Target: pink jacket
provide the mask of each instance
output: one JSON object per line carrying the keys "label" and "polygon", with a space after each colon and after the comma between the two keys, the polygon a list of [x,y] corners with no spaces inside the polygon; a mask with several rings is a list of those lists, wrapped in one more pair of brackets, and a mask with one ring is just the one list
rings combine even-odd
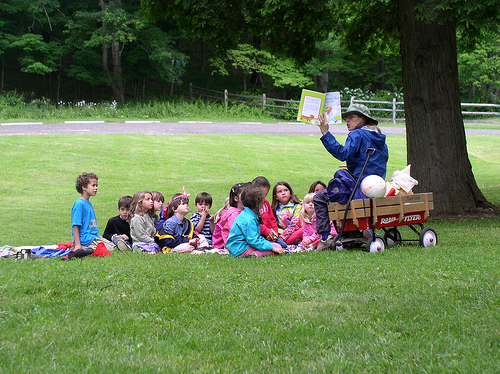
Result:
{"label": "pink jacket", "polygon": [[[303,229],[303,233],[302,240],[309,238],[311,241],[313,243],[319,239],[320,239],[320,235],[317,233],[316,228],[316,215],[314,215],[309,223],[304,221],[302,224]],[[337,235],[337,232],[334,225],[332,221],[330,221],[331,228],[330,235],[334,236]]]}
{"label": "pink jacket", "polygon": [[230,207],[222,213],[218,222],[216,223],[212,237],[212,244],[214,248],[221,249],[225,248],[225,247],[229,233],[235,219],[242,211],[234,207]]}

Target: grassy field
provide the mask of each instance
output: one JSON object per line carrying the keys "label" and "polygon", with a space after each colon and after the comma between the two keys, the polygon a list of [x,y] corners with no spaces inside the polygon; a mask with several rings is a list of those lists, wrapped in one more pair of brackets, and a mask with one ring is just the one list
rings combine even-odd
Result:
{"label": "grassy field", "polygon": [[[131,253],[114,253],[109,257],[62,262],[57,259],[34,261],[0,260],[0,373],[65,373],[242,372],[277,373],[314,372],[444,372],[469,373],[500,372],[500,227],[497,217],[472,220],[432,220],[427,224],[438,232],[439,246],[426,249],[410,242],[375,255],[356,250],[297,254],[258,259],[237,259],[215,255],[135,255]],[[143,189],[160,190],[168,198],[185,186],[193,195],[204,190],[214,195],[214,210],[220,206],[232,185],[264,174],[273,184],[284,179],[302,199],[313,180],[329,180],[340,163],[327,154],[317,137],[252,135],[168,136],[127,135],[47,135],[0,137],[1,156],[0,171],[0,246],[47,244],[71,241],[70,209],[78,195],[73,184],[78,173],[91,170],[99,175],[99,193],[92,200],[101,232],[110,217],[117,214],[117,198]],[[500,136],[468,136],[470,158],[478,184],[490,201],[500,205]],[[405,166],[405,137],[388,137],[390,156],[388,173]],[[406,228],[402,229],[403,239],[417,238]]]}

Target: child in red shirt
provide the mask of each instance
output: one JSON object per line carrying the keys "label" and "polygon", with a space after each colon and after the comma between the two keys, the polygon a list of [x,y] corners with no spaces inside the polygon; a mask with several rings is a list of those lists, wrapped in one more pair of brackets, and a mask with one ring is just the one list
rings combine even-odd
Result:
{"label": "child in red shirt", "polygon": [[264,176],[260,176],[255,178],[252,182],[253,185],[259,186],[263,189],[264,193],[264,204],[259,212],[261,219],[260,225],[261,233],[267,240],[275,242],[279,244],[284,248],[287,248],[287,244],[279,237],[278,232],[278,228],[277,224],[276,219],[272,211],[271,206],[269,202],[266,197],[270,190],[271,185],[269,181]]}

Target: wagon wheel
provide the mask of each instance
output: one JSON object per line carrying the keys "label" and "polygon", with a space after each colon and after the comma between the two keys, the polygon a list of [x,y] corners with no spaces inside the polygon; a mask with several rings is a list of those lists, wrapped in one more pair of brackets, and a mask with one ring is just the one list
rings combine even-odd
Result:
{"label": "wagon wheel", "polygon": [[437,245],[438,241],[438,238],[436,232],[431,228],[423,228],[419,236],[419,244],[423,247],[428,247]]}
{"label": "wagon wheel", "polygon": [[343,244],[341,240],[338,239],[340,239],[340,235],[336,235],[333,240],[333,245],[332,243],[331,249],[338,251],[340,251],[344,250]]}
{"label": "wagon wheel", "polygon": [[384,235],[384,238],[386,242],[389,247],[392,246],[400,244],[402,242],[402,238],[401,234],[397,228],[389,228]]}
{"label": "wagon wheel", "polygon": [[373,238],[368,238],[366,245],[365,251],[368,252],[380,252],[385,250],[387,246],[386,242],[385,241],[382,237],[378,236],[376,236],[374,240]]}

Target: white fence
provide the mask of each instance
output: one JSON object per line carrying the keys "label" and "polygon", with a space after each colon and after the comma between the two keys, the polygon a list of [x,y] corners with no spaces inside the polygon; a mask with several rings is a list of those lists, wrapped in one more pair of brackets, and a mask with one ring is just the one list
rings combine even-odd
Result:
{"label": "white fence", "polygon": [[[194,86],[190,82],[190,96],[191,100],[196,96],[209,98],[224,101],[225,105],[231,102],[262,106],[263,111],[271,107],[270,115],[286,116],[275,109],[298,110],[299,100],[286,100],[274,98],[268,98],[265,93],[261,96],[254,96],[229,93],[226,89],[222,91],[211,90]],[[369,109],[378,120],[388,121],[392,119],[392,123],[405,120],[404,115],[404,102],[398,101],[395,98],[391,101],[375,101],[359,100],[352,97],[347,101],[340,101],[343,104],[361,103],[367,105]],[[470,103],[461,103],[462,108],[467,107],[475,107],[479,108],[483,107],[497,108],[495,112],[473,111],[461,111],[464,117],[468,115],[492,116],[490,120],[496,120],[500,121],[500,104]],[[390,112],[390,117],[377,117],[374,112]],[[296,106],[290,106],[290,104],[296,104]],[[487,121],[475,121],[478,122],[489,122]],[[343,110],[348,108],[343,106]],[[467,122],[465,117],[463,121]],[[275,103],[282,103],[278,105]]]}

